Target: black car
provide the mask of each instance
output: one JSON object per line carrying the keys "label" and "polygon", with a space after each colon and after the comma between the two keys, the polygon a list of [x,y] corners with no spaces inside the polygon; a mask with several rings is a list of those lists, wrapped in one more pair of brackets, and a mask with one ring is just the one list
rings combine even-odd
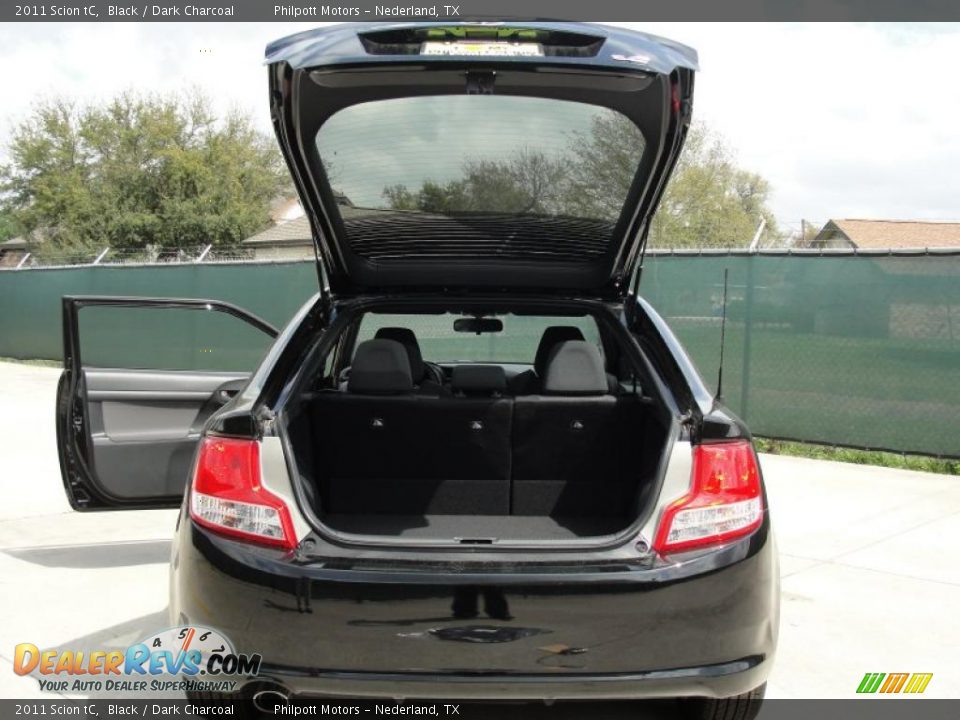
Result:
{"label": "black car", "polygon": [[[64,297],[65,366],[58,397],[58,437],[65,490],[76,511],[181,507],[171,561],[171,623],[216,628],[241,652],[262,654],[263,666],[242,692],[263,698],[324,696],[543,700],[598,698],[693,697],[687,706],[733,718],[754,712],[772,663],[778,628],[778,569],[761,472],[748,430],[705,386],[667,325],[636,292],[649,225],[690,123],[696,52],[670,41],[595,24],[527,23],[341,25],[291,36],[268,46],[269,99],[275,131],[315,237],[320,290],[281,331],[232,305],[214,300]],[[106,368],[82,357],[79,317],[90,307],[231,314],[276,339],[254,373]]]}

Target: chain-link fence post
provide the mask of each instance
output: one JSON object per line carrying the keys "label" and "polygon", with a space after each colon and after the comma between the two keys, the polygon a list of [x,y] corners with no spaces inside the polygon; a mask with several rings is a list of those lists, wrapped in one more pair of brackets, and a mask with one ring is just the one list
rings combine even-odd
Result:
{"label": "chain-link fence post", "polygon": [[753,309],[754,299],[754,264],[757,258],[755,251],[749,254],[746,259],[746,276],[744,288],[744,337],[741,364],[741,394],[738,412],[741,418],[746,422],[748,413],[750,378]]}

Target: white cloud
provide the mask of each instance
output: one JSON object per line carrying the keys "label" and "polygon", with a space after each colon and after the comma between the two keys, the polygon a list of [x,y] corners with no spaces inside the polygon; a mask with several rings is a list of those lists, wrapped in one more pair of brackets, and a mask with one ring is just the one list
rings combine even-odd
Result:
{"label": "white cloud", "polygon": [[[700,51],[702,70],[697,79],[695,114],[728,139],[742,165],[767,177],[774,188],[773,208],[781,220],[789,222],[805,218],[862,217],[953,219],[960,217],[960,134],[956,130],[960,109],[960,90],[952,74],[960,67],[960,26],[829,24],[632,24],[634,27],[690,44]],[[25,116],[34,97],[68,95],[83,100],[99,100],[127,88],[168,91],[197,86],[211,94],[221,111],[235,104],[253,111],[261,128],[269,130],[263,50],[267,41],[317,25],[281,23],[6,24],[0,33],[0,66],[5,80],[0,86],[0,138],[6,137],[12,124]]]}
{"label": "white cloud", "polygon": [[773,208],[780,219],[789,222],[805,218],[862,217],[953,219],[960,217],[960,139],[955,118],[960,117],[960,91],[952,76],[960,64],[960,26],[874,25],[825,23],[809,24],[649,24],[643,28],[698,48],[702,69],[696,80],[695,114],[728,139],[742,165],[767,177],[774,188]]}

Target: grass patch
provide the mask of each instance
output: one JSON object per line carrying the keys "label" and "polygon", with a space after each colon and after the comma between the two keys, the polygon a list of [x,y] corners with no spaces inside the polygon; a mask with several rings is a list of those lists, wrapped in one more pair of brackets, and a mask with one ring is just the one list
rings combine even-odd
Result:
{"label": "grass patch", "polygon": [[830,446],[764,438],[753,438],[758,451],[774,454],[851,463],[865,465],[870,465],[951,475],[960,475],[960,460],[955,460],[919,455],[900,454],[892,452],[834,447]]}
{"label": "grass patch", "polygon": [[62,368],[64,363],[60,360],[38,359],[25,359],[0,356],[0,362],[5,362],[22,364],[36,366]]}

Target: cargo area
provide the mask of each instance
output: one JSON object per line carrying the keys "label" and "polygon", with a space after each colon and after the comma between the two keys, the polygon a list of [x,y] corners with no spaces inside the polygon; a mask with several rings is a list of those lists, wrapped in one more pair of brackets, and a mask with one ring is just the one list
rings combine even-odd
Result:
{"label": "cargo area", "polygon": [[[467,544],[576,540],[614,535],[628,528],[639,516],[655,482],[668,435],[669,414],[647,389],[648,385],[597,328],[580,319],[579,326],[551,325],[531,331],[530,365],[488,362],[426,363],[414,331],[389,325],[353,336],[349,366],[329,369],[330,379],[305,393],[290,417],[288,431],[302,485],[318,520],[329,530],[345,534],[403,541],[438,541]],[[508,355],[517,357],[519,345],[514,343]],[[456,353],[468,354],[464,344]]]}

